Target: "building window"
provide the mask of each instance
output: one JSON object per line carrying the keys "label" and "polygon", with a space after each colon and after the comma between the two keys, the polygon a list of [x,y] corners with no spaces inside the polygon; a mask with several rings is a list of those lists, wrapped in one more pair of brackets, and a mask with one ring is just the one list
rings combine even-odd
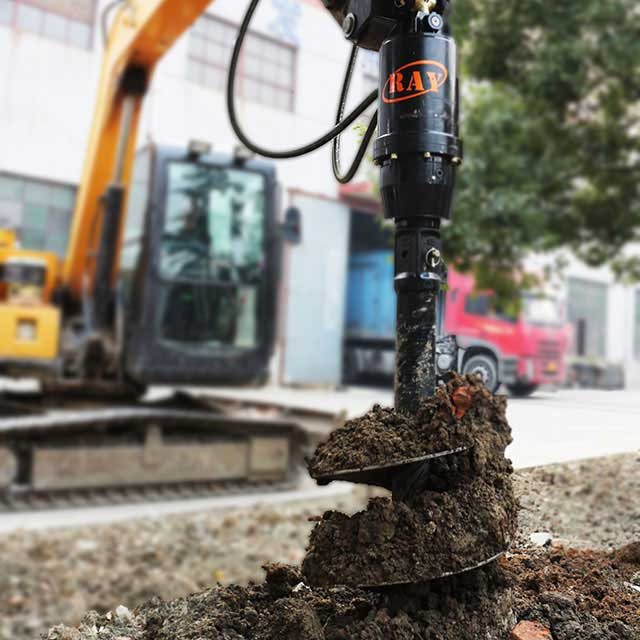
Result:
{"label": "building window", "polygon": [[[236,89],[240,97],[281,110],[290,111],[294,110],[296,50],[293,46],[250,31],[247,35],[238,67]],[[215,17],[206,14],[196,22],[190,34],[188,65],[188,80],[219,91],[225,90],[228,66],[237,32],[237,26]]]}
{"label": "building window", "polygon": [[0,24],[12,26],[18,30],[37,34],[57,41],[87,49],[91,48],[94,17],[95,0],[0,0]]}
{"label": "building window", "polygon": [[15,229],[21,248],[42,251],[50,251],[62,257],[65,255],[73,213],[76,191],[74,187],[0,173],[0,228]]}
{"label": "building window", "polygon": [[573,326],[573,336],[574,342],[572,350],[573,354],[579,357],[606,358],[607,350],[606,341],[607,331],[608,296],[608,285],[600,283],[571,277],[568,284],[568,312],[569,320]]}

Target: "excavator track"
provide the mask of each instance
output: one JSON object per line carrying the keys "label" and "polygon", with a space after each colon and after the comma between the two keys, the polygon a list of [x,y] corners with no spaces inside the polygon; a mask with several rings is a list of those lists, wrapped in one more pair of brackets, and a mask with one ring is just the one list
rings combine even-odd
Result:
{"label": "excavator track", "polygon": [[[303,424],[309,416],[290,414],[281,409],[221,407],[214,402],[183,396],[159,403],[114,407],[104,406],[79,409],[59,408],[49,409],[30,402],[21,412],[19,403],[3,404],[5,417],[0,417],[0,512],[92,506],[106,504],[148,502],[250,493],[290,490],[297,485],[300,466],[313,438]],[[315,429],[321,422],[328,431],[335,425],[335,416],[311,416]]]}
{"label": "excavator track", "polygon": [[0,496],[0,514],[72,508],[86,508],[124,504],[143,504],[203,498],[212,498],[259,493],[264,494],[280,492],[294,489],[298,483],[296,478],[280,481],[270,480],[243,480],[220,482],[189,483],[131,487],[94,489],[51,492],[16,492],[6,493]]}

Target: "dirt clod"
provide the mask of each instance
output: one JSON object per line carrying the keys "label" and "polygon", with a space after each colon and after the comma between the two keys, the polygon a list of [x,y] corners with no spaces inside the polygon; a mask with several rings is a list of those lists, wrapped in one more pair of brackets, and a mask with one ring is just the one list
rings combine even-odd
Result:
{"label": "dirt clod", "polygon": [[502,451],[511,443],[511,432],[505,417],[506,401],[505,397],[492,395],[478,379],[473,377],[463,378],[457,376],[445,386],[439,387],[434,397],[429,399],[422,404],[415,416],[409,416],[390,408],[383,408],[377,405],[363,416],[346,422],[344,426],[331,434],[328,440],[317,448],[308,465],[312,477],[328,476],[333,472],[388,464],[466,446],[477,443],[479,433],[491,424],[492,438],[483,442]]}

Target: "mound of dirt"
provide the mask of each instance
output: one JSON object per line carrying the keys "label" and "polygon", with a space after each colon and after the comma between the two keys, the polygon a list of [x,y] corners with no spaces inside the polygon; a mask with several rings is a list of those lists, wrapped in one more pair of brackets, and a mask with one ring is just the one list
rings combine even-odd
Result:
{"label": "mound of dirt", "polygon": [[[313,473],[321,473],[331,461],[340,460],[340,464],[375,464],[375,456],[393,450],[399,442],[412,444],[411,456],[432,451],[434,446],[448,448],[465,442],[472,447],[469,451],[437,459],[430,463],[426,482],[427,490],[412,499],[409,504],[387,498],[372,499],[366,509],[350,517],[337,512],[327,512],[311,533],[308,551],[302,567],[306,581],[315,586],[338,584],[371,586],[421,581],[476,566],[506,550],[517,530],[517,505],[512,486],[512,465],[505,457],[505,449],[511,441],[511,431],[505,416],[506,406],[504,399],[494,396],[474,377],[457,377],[439,389],[436,397],[424,403],[415,421],[390,409],[375,409],[364,417],[333,433],[327,442],[319,446],[310,464]],[[467,399],[463,415],[455,401],[461,396]],[[369,447],[370,440],[378,445]]]}
{"label": "mound of dirt", "polygon": [[103,640],[129,639],[134,640],[411,640],[421,638],[432,640],[479,640],[502,640],[514,624],[512,601],[497,572],[457,583],[453,589],[450,583],[435,584],[428,590],[411,594],[391,590],[386,593],[377,593],[344,587],[325,589],[311,589],[305,585],[299,572],[291,567],[267,566],[267,576],[264,584],[241,588],[236,586],[215,588],[169,603],[153,600],[142,607],[124,625],[122,617],[89,615],[78,633],[59,627],[48,635],[49,640],[86,640],[97,637]]}
{"label": "mound of dirt", "polygon": [[297,568],[279,565],[267,566],[267,579],[261,584],[247,587],[221,586],[170,602],[154,599],[133,612],[117,612],[103,616],[88,613],[79,629],[57,627],[49,633],[48,640],[224,640],[508,640],[512,629],[519,620],[537,621],[550,629],[553,640],[640,640],[640,594],[628,586],[640,570],[640,542],[611,553],[560,549],[520,552],[502,560],[498,566],[421,586],[397,587],[374,591],[342,587],[320,589],[307,586]]}
{"label": "mound of dirt", "polygon": [[367,509],[350,517],[334,511],[326,513],[311,534],[308,552],[302,566],[304,577],[309,584],[320,586],[339,584],[370,586],[422,581],[475,566],[503,552],[509,545],[516,531],[516,501],[509,483],[489,482],[482,477],[447,491],[425,491],[411,506],[386,498],[373,498]]}
{"label": "mound of dirt", "polygon": [[[308,464],[309,472],[314,479],[338,471],[390,464],[404,460],[478,444],[479,436],[486,436],[483,432],[489,423],[492,427],[491,438],[481,437],[480,444],[503,451],[511,442],[511,432],[505,417],[506,401],[505,397],[492,395],[477,377],[455,377],[445,386],[439,387],[434,397],[425,401],[415,416],[406,415],[391,408],[383,408],[377,405],[370,411],[359,418],[347,421],[343,427],[334,431],[325,443],[320,444]],[[456,392],[461,389],[470,396],[468,408],[456,402],[459,396]]]}

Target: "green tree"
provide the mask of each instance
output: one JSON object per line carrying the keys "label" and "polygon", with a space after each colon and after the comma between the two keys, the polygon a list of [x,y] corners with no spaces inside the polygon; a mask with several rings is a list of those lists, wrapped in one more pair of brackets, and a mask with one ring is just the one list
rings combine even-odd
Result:
{"label": "green tree", "polygon": [[640,6],[637,0],[565,0],[551,3],[540,0],[454,0],[455,34],[460,46],[466,92],[462,125],[466,158],[460,175],[453,223],[445,231],[445,245],[450,260],[465,270],[474,266],[482,286],[491,286],[507,293],[526,253],[567,247],[591,266],[610,265],[618,276],[640,280],[640,257],[622,257],[624,248],[640,239]]}

